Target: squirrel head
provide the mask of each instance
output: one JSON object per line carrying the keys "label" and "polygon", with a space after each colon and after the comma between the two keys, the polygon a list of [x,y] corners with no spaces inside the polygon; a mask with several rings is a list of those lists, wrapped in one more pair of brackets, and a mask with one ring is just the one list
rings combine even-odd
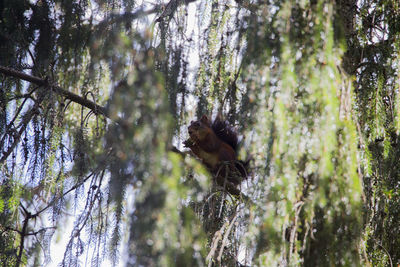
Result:
{"label": "squirrel head", "polygon": [[191,123],[188,129],[189,136],[195,141],[197,142],[205,139],[207,135],[211,131],[211,123],[206,115],[203,115],[200,120],[196,121],[191,121]]}

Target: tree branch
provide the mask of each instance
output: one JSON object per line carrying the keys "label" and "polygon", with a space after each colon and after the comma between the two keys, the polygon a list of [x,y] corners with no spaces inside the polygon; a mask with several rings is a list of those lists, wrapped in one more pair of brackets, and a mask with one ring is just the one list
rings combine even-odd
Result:
{"label": "tree branch", "polygon": [[22,231],[19,232],[20,236],[19,252],[18,253],[17,258],[16,267],[18,267],[21,265],[22,261],[22,256],[24,248],[24,242],[25,238],[27,235],[27,227],[30,219],[35,218],[36,216],[31,214],[29,211],[27,211],[25,207],[21,204],[20,206],[22,207],[25,214],[25,219],[24,219]]}
{"label": "tree branch", "polygon": [[11,68],[0,66],[0,73],[1,73],[7,76],[11,76],[41,86],[46,86],[53,89],[57,93],[72,101],[92,110],[96,114],[100,114],[106,117],[108,117],[107,111],[104,107],[97,104],[85,98],[75,94],[56,85],[49,85],[47,80],[39,78]]}
{"label": "tree branch", "polygon": [[[1,163],[7,159],[14,149],[18,144],[22,135],[23,134],[32,118],[37,114],[37,111],[41,102],[43,101],[44,97],[40,96],[35,103],[33,107],[22,116],[22,121],[20,124],[19,128],[20,128],[13,137],[14,141],[8,148],[5,152],[3,151],[1,152],[3,153],[1,158],[0,159],[0,163]],[[6,140],[6,135],[8,134],[5,134],[3,139],[0,141],[0,145],[4,147],[5,151],[6,148],[4,144],[4,140]]]}

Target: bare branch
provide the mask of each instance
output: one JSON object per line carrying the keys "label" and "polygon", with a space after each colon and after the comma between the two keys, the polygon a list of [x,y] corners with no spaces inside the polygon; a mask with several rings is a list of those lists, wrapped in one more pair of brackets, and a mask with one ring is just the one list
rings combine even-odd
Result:
{"label": "bare branch", "polygon": [[1,73],[7,76],[11,76],[19,79],[33,83],[40,86],[44,86],[53,90],[57,93],[72,101],[90,109],[96,114],[100,114],[104,116],[108,117],[107,113],[105,108],[85,98],[75,94],[56,85],[49,85],[47,80],[39,78],[11,68],[0,66],[0,73]]}
{"label": "bare branch", "polygon": [[22,230],[19,232],[20,236],[19,252],[18,253],[16,267],[19,267],[22,261],[22,256],[24,248],[24,244],[25,236],[27,236],[27,232],[26,234],[28,224],[30,219],[35,217],[37,216],[33,215],[25,209],[25,208],[22,204],[20,205],[23,209],[25,214],[25,218],[23,224]]}
{"label": "bare branch", "polygon": [[211,249],[209,253],[206,258],[206,262],[209,262],[208,267],[211,267],[212,265],[214,256],[218,247],[218,244],[221,239],[222,241],[223,235],[223,233],[228,226],[229,226],[229,222],[225,222],[222,226],[220,230],[216,231],[212,240]]}
{"label": "bare branch", "polygon": [[220,262],[222,261],[222,255],[225,247],[227,246],[229,234],[230,234],[233,227],[234,226],[237,219],[239,213],[236,210],[236,213],[234,217],[230,223],[229,222],[229,226],[225,232],[224,235],[221,245],[220,251],[217,259],[219,263]]}
{"label": "bare branch", "polygon": [[[21,137],[29,123],[33,117],[37,112],[37,110],[41,102],[43,101],[44,97],[42,96],[38,98],[33,107],[23,115],[23,119],[21,123],[19,124],[21,125],[19,131],[15,134],[14,138],[14,142],[8,147],[7,151],[5,151],[0,159],[0,163],[1,163],[7,159],[19,142]],[[3,143],[3,140],[0,142]]]}
{"label": "bare branch", "polygon": [[173,14],[179,6],[184,4],[187,5],[190,3],[197,1],[198,0],[172,0],[166,4],[160,4],[154,5],[150,10],[145,10],[142,8],[137,10],[133,12],[129,12],[118,14],[113,13],[98,24],[100,31],[105,27],[111,24],[116,24],[123,23],[129,20],[133,20],[141,18],[158,12],[159,11],[163,11],[159,17],[154,21],[160,22],[166,17],[173,15]]}

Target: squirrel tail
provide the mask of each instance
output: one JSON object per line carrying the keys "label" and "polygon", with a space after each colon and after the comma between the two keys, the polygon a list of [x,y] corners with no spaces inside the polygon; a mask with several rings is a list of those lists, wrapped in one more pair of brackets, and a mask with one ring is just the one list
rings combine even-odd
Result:
{"label": "squirrel tail", "polygon": [[213,122],[211,126],[214,132],[217,136],[219,138],[226,143],[231,146],[234,150],[236,152],[238,148],[238,136],[236,131],[231,127],[227,121],[221,120],[220,116],[217,116]]}

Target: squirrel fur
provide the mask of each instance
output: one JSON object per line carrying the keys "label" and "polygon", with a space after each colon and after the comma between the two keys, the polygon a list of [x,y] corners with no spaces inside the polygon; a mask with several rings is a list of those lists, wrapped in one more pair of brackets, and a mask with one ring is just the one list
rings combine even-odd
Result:
{"label": "squirrel fur", "polygon": [[189,148],[196,155],[215,177],[217,184],[227,189],[228,192],[234,195],[239,195],[240,191],[236,187],[242,180],[247,178],[247,168],[248,162],[244,162],[237,159],[238,137],[237,133],[231,128],[227,122],[220,119],[218,115],[212,123],[206,115],[203,115],[199,121],[192,121],[188,128],[189,139],[184,142],[184,145]]}

